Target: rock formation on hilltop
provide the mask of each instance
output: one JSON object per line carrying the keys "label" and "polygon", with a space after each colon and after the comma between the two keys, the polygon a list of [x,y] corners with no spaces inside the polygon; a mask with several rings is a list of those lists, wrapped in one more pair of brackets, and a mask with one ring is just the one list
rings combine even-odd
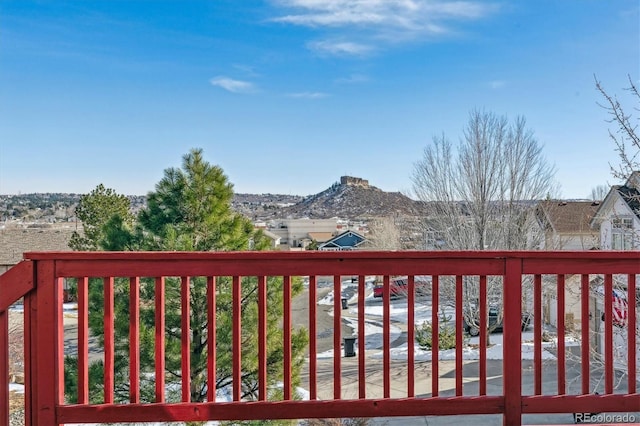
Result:
{"label": "rock formation on hilltop", "polygon": [[374,186],[369,185],[368,180],[347,176],[342,176],[340,182],[335,183],[325,190],[317,194],[308,196],[294,205],[282,208],[276,214],[281,217],[298,218],[306,217],[311,218],[327,218],[336,217],[354,219],[364,219],[374,217],[404,215],[413,216],[417,215],[417,203],[399,192],[386,192]]}

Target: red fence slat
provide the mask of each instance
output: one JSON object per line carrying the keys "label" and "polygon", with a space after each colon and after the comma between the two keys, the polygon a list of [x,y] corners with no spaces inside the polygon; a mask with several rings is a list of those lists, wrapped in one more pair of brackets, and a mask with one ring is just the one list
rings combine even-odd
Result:
{"label": "red fence slat", "polygon": [[487,318],[488,314],[487,309],[487,277],[483,275],[484,276],[480,276],[479,289],[479,308],[480,328],[479,343],[480,347],[479,350],[480,354],[479,365],[479,395],[486,395],[487,377],[487,357],[486,353],[487,349],[487,335],[488,331],[487,322]]}
{"label": "red fence slat", "polygon": [[391,297],[390,284],[390,277],[386,274],[383,278],[383,284],[384,288],[383,295],[383,398],[390,398],[390,315],[391,311],[390,302]]}
{"label": "red fence slat", "polygon": [[114,402],[114,277],[108,277],[103,279],[104,287],[104,402],[109,404]]}
{"label": "red fence slat", "polygon": [[155,281],[155,339],[154,343],[155,347],[155,401],[160,403],[165,401],[165,314],[165,281],[164,277],[157,277]]}
{"label": "red fence slat", "polygon": [[265,276],[260,276],[258,279],[258,377],[258,399],[263,401],[267,399],[267,280]]}
{"label": "red fence slat", "polygon": [[565,275],[560,273],[557,277],[557,378],[558,394],[562,395],[566,393],[566,363],[565,340]]}
{"label": "red fence slat", "polygon": [[358,394],[360,399],[366,398],[366,375],[365,354],[366,350],[365,321],[364,309],[365,303],[365,276],[361,275],[358,278],[358,332],[357,337],[358,359]]}
{"label": "red fence slat", "polygon": [[408,348],[407,369],[407,397],[415,397],[415,385],[414,381],[415,377],[414,358],[415,357],[414,344],[415,311],[415,281],[414,276],[408,276],[408,296],[407,329],[407,344]]}
{"label": "red fence slat", "polygon": [[628,305],[628,319],[627,326],[628,340],[627,344],[628,348],[627,358],[628,362],[628,393],[636,393],[636,386],[637,370],[636,361],[637,339],[635,331],[639,328],[636,316],[635,301],[637,300],[636,289],[636,275],[630,274],[627,281],[628,293],[627,297]]}
{"label": "red fence slat", "polygon": [[341,399],[341,364],[340,360],[342,351],[341,348],[341,276],[337,275],[333,277],[334,316],[333,345],[333,391],[334,399]]}
{"label": "red fence slat", "polygon": [[89,404],[89,349],[88,340],[89,336],[88,321],[88,277],[81,277],[77,279],[78,307],[78,397],[78,404]]}
{"label": "red fence slat", "polygon": [[209,276],[207,280],[207,337],[207,402],[216,402],[216,278]]}
{"label": "red fence slat", "polygon": [[233,311],[232,315],[233,319],[232,332],[232,342],[233,346],[232,353],[232,377],[233,379],[232,394],[233,401],[240,401],[242,394],[242,387],[241,352],[242,342],[241,305],[242,301],[241,284],[241,277],[237,276],[234,276],[232,282],[232,307]]}
{"label": "red fence slat", "polygon": [[606,274],[604,280],[604,288],[605,328],[604,333],[605,339],[604,351],[605,373],[605,393],[609,394],[613,393],[613,377],[614,373],[613,366],[613,317],[612,309],[613,301],[613,278],[611,274]]}
{"label": "red fence slat", "polygon": [[[463,309],[462,305],[463,301],[463,277],[459,275],[456,278],[455,305],[456,327],[456,337],[455,360],[455,378],[456,396],[463,396],[463,354],[462,356],[464,328],[463,327]],[[439,333],[439,329],[434,329],[433,332],[435,334]]]}
{"label": "red fence slat", "polygon": [[542,395],[542,314],[542,277],[539,273],[534,276],[534,310],[533,314],[534,326],[534,395]]}
{"label": "red fence slat", "polygon": [[432,327],[432,369],[431,373],[432,381],[432,396],[436,398],[439,394],[439,333],[433,331],[434,330],[439,330],[439,320],[438,316],[439,298],[439,276],[435,275],[432,278],[432,314],[431,319]]}
{"label": "red fence slat", "polygon": [[191,350],[190,344],[191,340],[190,313],[190,278],[184,275],[181,279],[181,364],[182,388],[181,390],[182,402],[190,402],[190,392],[191,382],[190,378],[191,372],[190,360]]}
{"label": "red fence slat", "polygon": [[0,425],[5,426],[9,426],[9,318],[8,311],[0,311]]}
{"label": "red fence slat", "polygon": [[589,275],[583,274],[581,277],[581,289],[580,293],[581,297],[581,374],[582,394],[590,394],[590,343],[589,298]]}
{"label": "red fence slat", "polygon": [[316,317],[317,295],[317,277],[313,275],[309,277],[309,297],[308,301],[309,307],[309,314],[308,318],[309,324],[309,334],[310,338],[309,347],[309,384],[310,400],[317,400],[317,334]]}
{"label": "red fence slat", "polygon": [[129,401],[132,403],[140,403],[140,344],[139,329],[140,317],[139,313],[140,303],[140,281],[138,277],[130,277],[129,282],[130,290],[129,295],[130,299],[129,304],[129,340],[130,344],[129,357],[129,362],[130,378],[129,382],[130,392],[130,397]]}
{"label": "red fence slat", "polygon": [[284,298],[283,303],[283,328],[284,333],[283,348],[284,360],[283,364],[284,380],[284,400],[292,400],[292,375],[291,371],[292,363],[292,350],[291,346],[292,342],[291,332],[292,330],[291,307],[291,276],[283,276],[283,283]]}

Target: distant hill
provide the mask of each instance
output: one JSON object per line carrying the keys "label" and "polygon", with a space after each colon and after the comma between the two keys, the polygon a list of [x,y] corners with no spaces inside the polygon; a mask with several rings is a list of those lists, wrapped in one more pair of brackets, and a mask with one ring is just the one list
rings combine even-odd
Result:
{"label": "distant hill", "polygon": [[365,219],[375,217],[404,215],[405,216],[414,216],[418,215],[416,202],[408,197],[398,192],[386,192],[374,186],[369,185],[368,181],[360,178],[342,176],[340,182],[335,183],[325,190],[317,194],[306,197],[301,201],[291,206],[280,209],[272,215],[287,218],[300,218],[304,217],[321,219],[335,217],[353,219]]}
{"label": "distant hill", "polygon": [[[337,217],[344,219],[365,219],[384,216],[416,216],[418,203],[398,192],[386,192],[374,186],[369,185],[368,181],[360,178],[343,176],[340,180],[318,194],[307,196],[275,194],[234,194],[232,208],[253,220],[261,220],[277,218],[313,218],[317,219]],[[0,221],[23,221],[33,223],[47,223],[74,221],[75,208],[81,196],[80,194],[40,193],[38,194],[0,195]],[[133,211],[137,211],[146,205],[146,196],[128,196],[131,202]]]}

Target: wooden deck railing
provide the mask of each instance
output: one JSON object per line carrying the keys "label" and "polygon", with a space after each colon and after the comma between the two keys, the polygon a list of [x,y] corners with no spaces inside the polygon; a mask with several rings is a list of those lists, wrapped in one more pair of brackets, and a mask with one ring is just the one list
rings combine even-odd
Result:
{"label": "wooden deck railing", "polygon": [[[640,252],[258,252],[212,253],[120,252],[27,253],[24,260],[0,277],[0,425],[8,425],[8,372],[9,364],[8,317],[11,304],[24,299],[25,413],[26,425],[56,425],[68,423],[330,418],[484,414],[503,414],[504,425],[518,425],[525,413],[634,412],[640,407],[637,385],[638,331],[636,284],[640,269]],[[432,335],[434,349],[429,362],[416,359],[413,348],[419,307],[428,307],[432,330],[439,330],[444,306],[450,306],[456,337],[453,379],[449,392],[439,368],[438,332]],[[192,346],[190,287],[194,276],[206,281],[207,402],[192,402],[190,376]],[[181,376],[173,385],[180,389],[178,401],[165,400],[165,356],[166,317],[165,282],[169,277],[179,283],[180,329],[191,333],[180,333]],[[254,284],[256,293],[258,357],[257,396],[251,400],[243,396],[242,316],[242,288]],[[299,324],[293,322],[291,283],[297,277],[308,277],[304,325],[310,337],[301,386],[309,391],[309,399],[297,400],[292,373],[292,336]],[[66,278],[77,283],[78,301],[77,334],[77,403],[65,400],[65,351],[62,294]],[[98,349],[103,365],[102,399],[92,404],[89,392],[90,333],[89,329],[90,283],[98,278],[103,287],[104,343]],[[114,289],[127,285],[129,313],[128,398],[123,402],[114,389],[122,385],[115,373],[114,357],[116,352]],[[267,322],[269,277],[279,277],[283,298],[281,326],[283,374],[271,378],[267,370]],[[389,290],[390,278],[399,275],[407,276],[405,335],[410,349],[402,361],[392,359],[393,306]],[[487,312],[494,304],[502,307],[504,328],[500,381],[488,376]],[[320,276],[334,293],[331,331],[333,351],[329,362],[319,358],[318,304]],[[471,304],[479,311],[478,374],[470,387],[465,360],[464,307]],[[543,378],[546,349],[543,342],[545,321],[566,317],[567,309],[577,309],[580,330],[563,320],[555,321],[557,342],[551,350],[556,356],[556,385],[550,390]],[[154,371],[141,371],[140,312],[142,305],[155,307]],[[218,368],[216,349],[221,338],[232,340],[230,400],[215,403]],[[533,374],[531,386],[524,384],[521,319],[522,310],[532,311]],[[230,283],[232,318],[231,336],[221,336],[215,308],[222,288],[215,288],[222,276]],[[364,308],[373,305],[381,306],[381,363],[370,356],[372,351],[361,350],[367,345],[366,323],[373,320]],[[346,359],[342,355],[344,317],[349,315],[358,337],[357,357]],[[345,277],[354,278],[356,295],[345,313],[341,304],[342,282]],[[367,298],[366,276],[376,276],[385,285],[382,299]],[[155,400],[147,402],[141,396],[139,381],[150,374],[155,377]],[[629,305],[624,324],[617,323],[613,295],[623,295]],[[429,295],[416,294],[415,276],[431,276]],[[594,371],[601,358],[603,389],[596,396]],[[593,330],[595,305],[604,307],[600,330]],[[565,340],[576,335],[580,347],[574,360]],[[154,298],[141,300],[141,281],[153,287]],[[577,392],[570,391],[574,375],[567,374],[574,366],[579,370]],[[276,384],[283,388],[276,398],[269,390]],[[597,337],[601,331],[605,344],[598,350]],[[500,287],[498,300],[491,295],[495,285]],[[473,286],[476,300],[469,300],[469,286]],[[392,372],[402,371],[400,379]],[[624,345],[616,343],[621,335]]]}

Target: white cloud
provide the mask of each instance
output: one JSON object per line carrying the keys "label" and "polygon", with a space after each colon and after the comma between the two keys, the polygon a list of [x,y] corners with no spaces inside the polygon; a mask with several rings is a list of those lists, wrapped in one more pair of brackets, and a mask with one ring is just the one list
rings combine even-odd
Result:
{"label": "white cloud", "polygon": [[360,39],[359,43],[344,41],[340,43],[322,42],[311,43],[308,47],[317,49],[323,47],[323,43],[329,43],[335,46],[333,50],[325,48],[325,53],[362,55],[365,47],[366,53],[371,52],[374,41],[399,42],[412,41],[439,36],[453,32],[453,26],[457,21],[479,20],[491,15],[498,9],[497,4],[479,0],[458,1],[436,0],[273,0],[274,4],[283,10],[283,15],[272,19],[274,21],[294,25],[330,30],[329,38],[339,36],[346,41],[345,31],[349,32],[351,38],[354,34]]}
{"label": "white cloud", "polygon": [[349,84],[364,83],[368,81],[369,81],[369,77],[365,75],[361,74],[352,74],[348,76],[336,79],[335,81],[336,83],[345,84]]}
{"label": "white cloud", "polygon": [[322,41],[318,41],[307,43],[308,48],[320,54],[328,54],[338,56],[344,55],[355,56],[363,56],[374,51],[373,47],[359,43],[343,41],[337,41],[326,40]]}
{"label": "white cloud", "polygon": [[502,88],[506,86],[506,82],[502,80],[494,80],[489,82],[489,87],[492,89],[498,89]]}
{"label": "white cloud", "polygon": [[300,92],[298,93],[291,93],[286,96],[293,98],[306,99],[320,99],[325,98],[329,96],[329,94],[321,92]]}
{"label": "white cloud", "polygon": [[254,84],[250,82],[238,80],[223,76],[218,76],[210,80],[210,83],[215,86],[222,88],[230,92],[235,93],[252,93],[256,91]]}

